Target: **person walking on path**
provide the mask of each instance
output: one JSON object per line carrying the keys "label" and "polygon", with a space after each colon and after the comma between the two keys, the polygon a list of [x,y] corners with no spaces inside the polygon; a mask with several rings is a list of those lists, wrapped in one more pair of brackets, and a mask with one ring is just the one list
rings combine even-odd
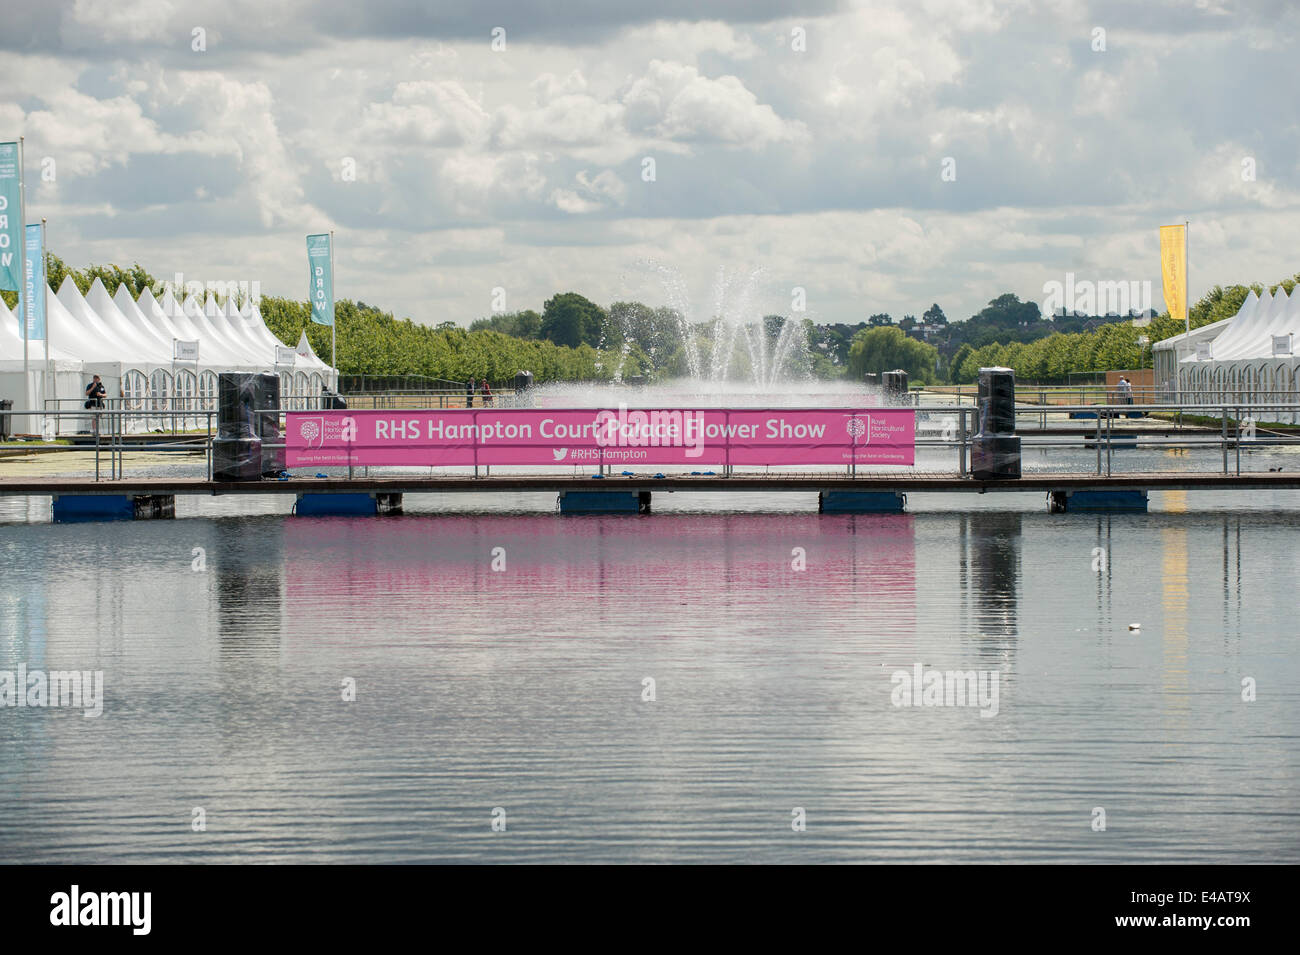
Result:
{"label": "person walking on path", "polygon": [[484,407],[491,407],[493,403],[493,398],[487,378],[483,378],[481,382],[482,403]]}
{"label": "person walking on path", "polygon": [[1126,377],[1121,376],[1117,388],[1119,392],[1120,403],[1128,405],[1133,404],[1132,389],[1131,385]]}
{"label": "person walking on path", "polygon": [[474,399],[475,389],[475,384],[473,379],[469,378],[466,383],[466,408],[472,408]]}

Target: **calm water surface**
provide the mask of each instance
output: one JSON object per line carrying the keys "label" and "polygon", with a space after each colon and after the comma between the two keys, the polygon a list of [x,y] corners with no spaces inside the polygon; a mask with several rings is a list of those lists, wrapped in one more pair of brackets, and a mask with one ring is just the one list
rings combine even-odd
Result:
{"label": "calm water surface", "polygon": [[[103,670],[106,702],[98,719],[72,709],[0,708],[0,862],[673,861],[786,862],[1300,862],[1300,689],[1296,603],[1300,493],[1155,495],[1149,515],[1046,515],[1040,495],[928,496],[921,513],[819,518],[812,495],[658,495],[653,517],[558,518],[547,494],[495,499],[409,497],[404,518],[320,520],[286,517],[286,499],[181,501],[178,521],[52,526],[46,501],[0,501],[0,668]],[[895,707],[891,675],[915,666],[997,674],[997,715],[971,707]],[[791,831],[793,808],[806,811],[807,831]],[[1242,702],[1245,677],[1257,681],[1257,701]],[[206,811],[206,832],[191,831],[194,808]],[[495,807],[505,810],[506,832],[491,831]],[[342,701],[343,680],[356,680],[356,701]],[[1094,808],[1105,809],[1106,831],[1093,831]],[[655,701],[643,701],[644,678],[654,678]]]}

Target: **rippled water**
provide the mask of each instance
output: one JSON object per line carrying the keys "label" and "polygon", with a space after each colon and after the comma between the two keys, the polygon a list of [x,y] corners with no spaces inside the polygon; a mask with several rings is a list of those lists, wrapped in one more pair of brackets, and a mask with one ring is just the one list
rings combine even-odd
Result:
{"label": "rippled water", "polygon": [[[1295,605],[1300,493],[1256,496],[1155,494],[1150,515],[1046,515],[1040,496],[931,496],[923,512],[896,516],[818,517],[812,496],[662,495],[653,517],[559,518],[544,494],[493,501],[409,496],[407,517],[321,520],[285,517],[286,501],[181,501],[182,520],[115,524],[48,525],[48,504],[7,501],[0,536],[0,668],[103,670],[106,701],[97,719],[71,709],[0,708],[0,862],[33,861],[1128,861],[1300,861],[1300,686]],[[997,715],[985,718],[977,707],[893,706],[893,675],[915,666],[998,675]],[[1257,680],[1257,701],[1242,702],[1244,677]],[[780,507],[789,513],[725,513],[740,507]],[[206,811],[206,832],[192,831],[194,808]],[[807,831],[791,830],[795,807],[805,810]],[[342,701],[343,680],[356,680],[356,701]],[[496,807],[505,811],[506,832],[491,830]],[[1106,831],[1093,831],[1094,808],[1105,809]],[[437,513],[452,505],[498,513]],[[655,701],[643,700],[645,677],[654,678]]]}

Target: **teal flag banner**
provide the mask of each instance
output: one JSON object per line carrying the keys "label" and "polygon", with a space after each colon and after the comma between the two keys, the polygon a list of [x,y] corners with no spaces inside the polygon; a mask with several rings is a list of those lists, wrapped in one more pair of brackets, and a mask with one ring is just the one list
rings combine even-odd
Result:
{"label": "teal flag banner", "polygon": [[311,310],[311,320],[315,323],[332,326],[334,322],[333,282],[330,238],[328,234],[307,235],[307,248],[309,264],[310,282],[309,286]]}
{"label": "teal flag banner", "polygon": [[26,319],[26,336],[29,341],[46,339],[46,290],[45,267],[43,252],[43,228],[40,223],[25,226],[27,234],[24,291],[22,297]]}
{"label": "teal flag banner", "polygon": [[15,291],[21,291],[23,277],[21,219],[21,171],[19,167],[19,145],[15,142],[0,143],[0,289]]}

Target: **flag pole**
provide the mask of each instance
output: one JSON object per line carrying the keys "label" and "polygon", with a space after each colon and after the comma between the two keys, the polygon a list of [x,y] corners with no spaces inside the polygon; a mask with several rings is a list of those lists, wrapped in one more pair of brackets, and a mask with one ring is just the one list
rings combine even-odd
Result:
{"label": "flag pole", "polygon": [[[18,311],[23,333],[24,389],[23,403],[28,404],[36,398],[31,387],[29,361],[29,337],[30,331],[25,298],[23,292],[26,284],[27,268],[27,245],[25,211],[24,154],[25,137],[20,137],[18,143],[19,216],[19,249],[21,277],[18,282]],[[27,426],[31,428],[31,421],[27,420]]]}
{"label": "flag pole", "polygon": [[334,279],[334,232],[332,229],[329,234],[330,240],[330,277],[331,287],[330,291],[331,311],[331,366],[334,372],[333,390],[337,393],[339,389],[339,376],[336,358],[336,337],[337,309],[335,300]]}
{"label": "flag pole", "polygon": [[[46,301],[46,308],[44,337],[47,370],[46,391],[46,398],[55,400],[54,410],[59,412],[57,390],[54,380],[54,364],[51,352],[51,344],[50,325],[48,313],[48,301]],[[41,258],[39,275],[34,271],[34,276],[45,282],[45,264],[44,259],[47,246],[46,231],[47,218],[41,217],[41,245],[40,252]],[[41,289],[42,295],[47,295],[49,289]],[[56,416],[55,421],[56,431],[60,419]]]}

